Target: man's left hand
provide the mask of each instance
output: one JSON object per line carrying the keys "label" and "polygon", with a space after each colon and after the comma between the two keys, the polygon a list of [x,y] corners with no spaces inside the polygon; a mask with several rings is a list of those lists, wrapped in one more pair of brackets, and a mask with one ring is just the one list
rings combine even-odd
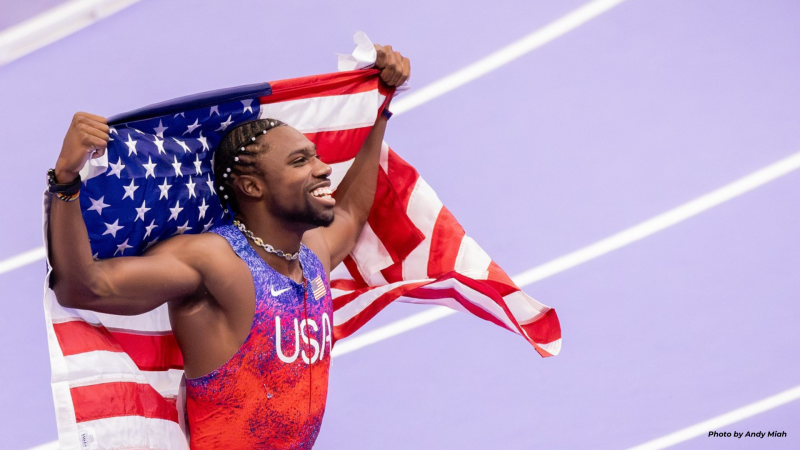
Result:
{"label": "man's left hand", "polygon": [[375,44],[375,48],[377,52],[377,58],[375,63],[375,67],[381,70],[380,78],[389,86],[394,87],[399,86],[406,82],[410,76],[410,62],[408,58],[402,56],[400,52],[393,50],[390,45],[384,46]]}

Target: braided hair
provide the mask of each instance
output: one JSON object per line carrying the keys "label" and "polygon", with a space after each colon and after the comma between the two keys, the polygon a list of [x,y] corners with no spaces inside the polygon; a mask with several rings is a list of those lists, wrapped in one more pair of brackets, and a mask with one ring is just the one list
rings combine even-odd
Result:
{"label": "braided hair", "polygon": [[222,139],[215,153],[214,169],[216,189],[224,210],[227,214],[229,209],[234,213],[240,212],[240,207],[234,192],[233,183],[235,176],[242,175],[251,175],[264,176],[263,172],[256,163],[256,156],[268,149],[264,146],[255,146],[257,137],[265,134],[272,129],[287,125],[277,119],[260,119],[242,124],[230,130]]}

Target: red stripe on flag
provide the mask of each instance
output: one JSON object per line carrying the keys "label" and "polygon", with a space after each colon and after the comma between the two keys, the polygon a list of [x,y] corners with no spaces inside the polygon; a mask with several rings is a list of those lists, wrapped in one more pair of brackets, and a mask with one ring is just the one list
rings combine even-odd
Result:
{"label": "red stripe on flag", "polygon": [[149,418],[168,420],[178,423],[178,415],[174,399],[168,400],[163,397],[151,385],[132,382],[112,382],[72,388],[70,389],[77,423],[94,420],[124,416],[139,416]]}
{"label": "red stripe on flag", "polygon": [[425,236],[416,226],[406,213],[406,209],[393,189],[390,181],[382,170],[379,170],[375,199],[368,220],[370,226],[376,235],[384,245],[387,251],[395,263],[404,259],[424,240]]}
{"label": "red stripe on flag", "polygon": [[[356,315],[346,322],[338,326],[334,326],[334,340],[336,340],[347,337],[359,329],[367,322],[394,300],[408,292],[431,282],[427,282],[411,283],[405,285],[399,286],[379,296],[368,306]],[[350,300],[355,299],[362,294],[374,288],[363,289],[333,300],[340,300],[339,305],[343,306]],[[334,312],[341,308],[334,305]],[[346,301],[341,301],[342,297],[346,297]]]}
{"label": "red stripe on flag", "polygon": [[330,281],[330,288],[345,291],[352,291],[364,287],[363,285],[358,285],[355,280],[349,279],[335,279]]}
{"label": "red stripe on flag", "polygon": [[400,201],[400,205],[403,211],[407,211],[411,195],[418,180],[420,178],[418,172],[409,164],[397,155],[394,151],[390,149],[388,157],[388,177],[391,182],[392,187]]}
{"label": "red stripe on flag", "polygon": [[355,261],[349,254],[343,261],[350,274],[353,278],[354,283],[359,287],[366,287],[367,285],[366,281],[362,277]]}
{"label": "red stripe on flag", "polygon": [[431,238],[431,242],[427,272],[429,277],[436,278],[454,270],[460,247],[465,234],[464,230],[446,207],[442,207],[437,218]]}
{"label": "red stripe on flag", "polygon": [[374,76],[381,72],[377,69],[333,73],[290,79],[274,81],[269,83],[272,89],[272,94],[258,99],[263,104],[275,103],[283,101],[318,97],[353,94],[370,91],[379,88],[384,95],[386,91],[379,82],[379,78]]}
{"label": "red stripe on flag", "polygon": [[426,299],[430,300],[444,298],[451,298],[455,300],[472,314],[482,319],[514,332],[518,331],[509,328],[504,322],[473,302],[453,288],[441,289],[429,289],[421,288],[409,293],[405,294],[406,297],[421,299]]}
{"label": "red stripe on flag", "polygon": [[380,271],[388,283],[392,283],[399,282],[403,280],[403,272],[402,265],[403,267],[402,261],[390,266]]}
{"label": "red stripe on flag", "polygon": [[95,326],[82,320],[77,320],[66,322],[54,324],[55,333],[63,354],[66,356],[98,350],[102,350],[114,352],[123,352],[121,345],[114,339],[106,328],[101,326]]}
{"label": "red stripe on flag", "polygon": [[183,369],[183,358],[173,333],[153,335],[132,333],[114,330],[110,331],[104,327],[90,324],[82,320],[77,320],[54,324],[54,329],[63,353],[66,356],[99,350],[128,353],[140,370],[155,371],[171,369]]}
{"label": "red stripe on flag", "polygon": [[365,127],[343,130],[318,132],[314,133],[305,133],[306,137],[317,146],[317,151],[321,160],[328,164],[340,163],[355,158],[370,132],[372,127]]}
{"label": "red stripe on flag", "polygon": [[561,333],[560,322],[554,309],[550,309],[541,316],[535,321],[521,326],[532,340],[535,342],[545,344],[549,343],[561,338]]}

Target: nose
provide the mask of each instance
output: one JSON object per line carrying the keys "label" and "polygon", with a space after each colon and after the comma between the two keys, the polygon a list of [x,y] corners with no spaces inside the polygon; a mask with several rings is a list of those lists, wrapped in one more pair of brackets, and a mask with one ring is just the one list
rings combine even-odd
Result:
{"label": "nose", "polygon": [[316,158],[316,164],[314,168],[313,175],[318,178],[329,178],[332,172],[331,166],[321,160],[322,159]]}

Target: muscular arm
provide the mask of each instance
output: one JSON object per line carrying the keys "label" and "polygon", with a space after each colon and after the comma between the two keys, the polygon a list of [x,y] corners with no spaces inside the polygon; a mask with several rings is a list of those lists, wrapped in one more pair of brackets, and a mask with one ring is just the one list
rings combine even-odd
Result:
{"label": "muscular arm", "polygon": [[[109,313],[130,315],[146,312],[168,301],[180,298],[196,291],[202,282],[199,272],[185,262],[195,246],[170,240],[154,248],[147,256],[114,258],[102,261],[93,261],[87,232],[78,201],[66,202],[53,198],[51,202],[48,232],[50,259],[53,269],[53,288],[60,303],[64,306]],[[95,157],[102,155],[106,147],[108,129],[104,118],[83,113],[77,113],[66,136],[56,167],[56,177],[61,182],[68,182],[77,177],[78,171],[94,152]]]}
{"label": "muscular arm", "polygon": [[[334,211],[334,221],[330,227],[319,229],[318,236],[311,235],[311,240],[322,240],[327,248],[330,258],[329,271],[334,268],[352,251],[367,220],[375,197],[381,149],[388,119],[380,115],[350,168],[334,193],[336,204]],[[382,47],[376,45],[377,54],[376,67],[381,69],[381,78],[388,86],[393,87],[403,84],[410,75],[410,64],[408,58],[404,58],[400,53],[392,50],[390,46]]]}

